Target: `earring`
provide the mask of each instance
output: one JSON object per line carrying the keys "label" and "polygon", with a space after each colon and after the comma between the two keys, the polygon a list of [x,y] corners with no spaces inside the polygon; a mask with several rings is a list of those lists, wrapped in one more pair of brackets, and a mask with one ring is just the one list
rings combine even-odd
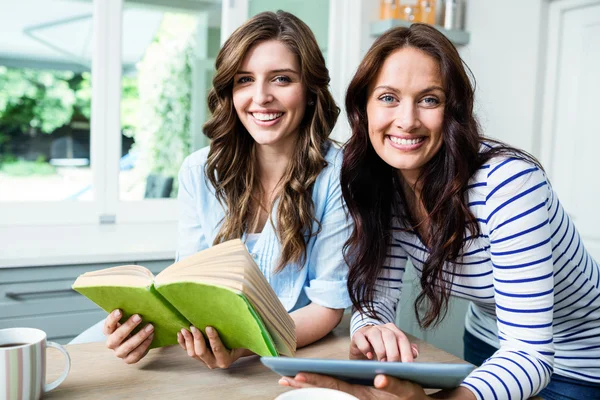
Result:
{"label": "earring", "polygon": [[309,106],[313,106],[315,104],[314,100],[309,100],[308,103]]}

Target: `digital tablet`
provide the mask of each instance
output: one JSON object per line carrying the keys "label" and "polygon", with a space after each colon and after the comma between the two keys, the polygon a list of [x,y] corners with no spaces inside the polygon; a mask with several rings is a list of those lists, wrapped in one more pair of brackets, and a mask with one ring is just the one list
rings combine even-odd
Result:
{"label": "digital tablet", "polygon": [[425,388],[447,389],[457,387],[476,366],[469,364],[413,362],[408,363],[396,362],[383,362],[364,360],[345,360],[323,359],[276,357],[261,357],[261,362],[275,372],[283,376],[294,376],[300,372],[316,373],[331,376],[352,383],[372,386],[376,375],[382,374],[414,382]]}

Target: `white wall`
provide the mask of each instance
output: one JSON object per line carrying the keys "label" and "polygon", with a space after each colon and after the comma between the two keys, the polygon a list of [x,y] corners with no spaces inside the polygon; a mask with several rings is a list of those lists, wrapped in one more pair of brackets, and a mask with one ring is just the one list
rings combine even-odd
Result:
{"label": "white wall", "polygon": [[540,61],[543,56],[542,47],[546,0],[505,0],[501,1],[487,0],[468,0],[466,29],[471,33],[471,42],[459,50],[461,55],[474,74],[477,82],[476,99],[476,111],[485,135],[497,138],[527,151],[537,152],[535,136],[538,132],[537,103],[542,97],[537,95]]}

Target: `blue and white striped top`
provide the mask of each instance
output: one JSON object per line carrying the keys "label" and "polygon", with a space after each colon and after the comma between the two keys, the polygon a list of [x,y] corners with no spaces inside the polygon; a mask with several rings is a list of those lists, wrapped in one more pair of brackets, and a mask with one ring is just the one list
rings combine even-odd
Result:
{"label": "blue and white striped top", "polygon": [[[479,223],[481,234],[477,237],[468,237],[453,278],[452,295],[471,300],[466,320],[466,330],[499,350],[461,383],[481,399],[524,399],[536,394],[547,385],[553,372],[571,378],[600,383],[600,267],[587,252],[574,225],[560,203],[544,173],[533,164],[517,159],[496,157],[480,168],[470,180],[467,195],[469,206]],[[419,274],[428,252],[416,233],[400,230],[400,221],[393,223],[393,238],[388,257],[375,286],[375,309],[383,321],[372,320],[357,313],[353,315],[351,333],[365,325],[393,322],[401,292],[406,262],[409,258]]]}

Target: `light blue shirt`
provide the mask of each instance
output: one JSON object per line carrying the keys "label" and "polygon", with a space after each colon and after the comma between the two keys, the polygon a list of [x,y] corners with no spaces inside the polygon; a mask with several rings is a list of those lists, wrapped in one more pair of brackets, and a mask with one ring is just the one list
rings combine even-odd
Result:
{"label": "light blue shirt", "polygon": [[[275,230],[277,206],[271,216],[272,223],[268,220],[250,251],[260,269],[288,312],[301,308],[312,302],[330,308],[345,308],[351,305],[347,289],[347,280],[348,268],[343,258],[342,248],[351,231],[351,222],[347,219],[343,204],[339,177],[342,159],[342,151],[331,145],[325,157],[328,164],[320,173],[314,185],[312,195],[315,217],[321,223],[321,232],[309,239],[307,246],[307,256],[304,265],[288,264],[281,272],[275,272],[281,251],[281,245]],[[179,173],[179,187],[178,198],[180,217],[179,219],[177,261],[211,246],[220,228],[226,212],[217,200],[213,187],[206,177],[205,168],[209,148],[207,147],[193,153],[185,159]],[[313,232],[317,232],[318,225],[313,223]]]}

